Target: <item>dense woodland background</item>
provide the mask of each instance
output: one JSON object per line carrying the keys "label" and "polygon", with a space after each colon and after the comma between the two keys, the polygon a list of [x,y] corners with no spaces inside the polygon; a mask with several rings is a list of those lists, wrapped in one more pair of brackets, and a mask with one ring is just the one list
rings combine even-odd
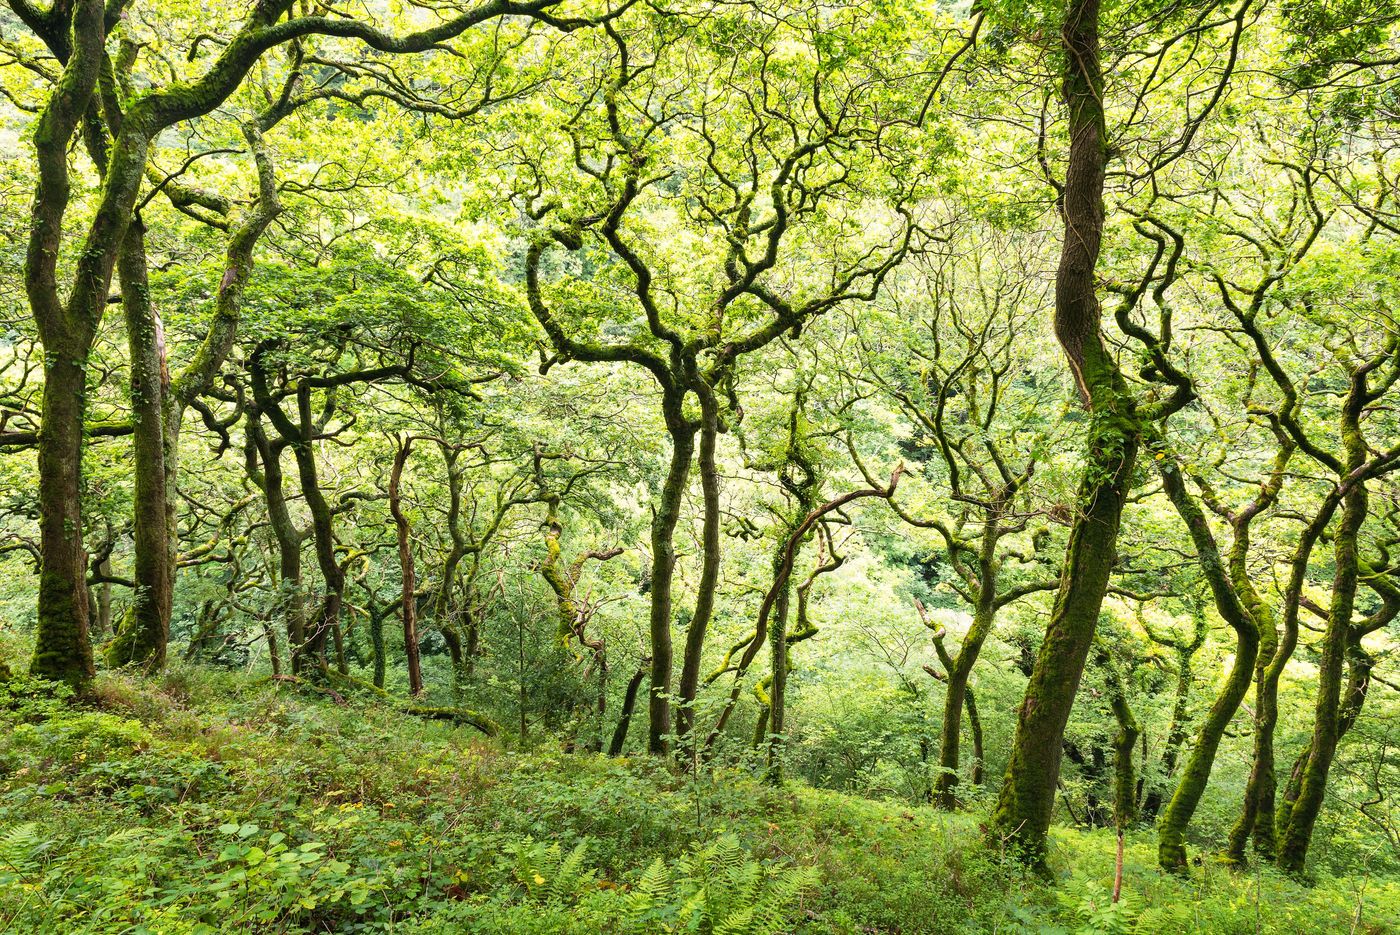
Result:
{"label": "dense woodland background", "polygon": [[0,931],[1383,932],[1400,916],[1400,203],[1400,8],[1386,0],[1073,0],[942,2],[456,0],[8,0],[0,30]]}

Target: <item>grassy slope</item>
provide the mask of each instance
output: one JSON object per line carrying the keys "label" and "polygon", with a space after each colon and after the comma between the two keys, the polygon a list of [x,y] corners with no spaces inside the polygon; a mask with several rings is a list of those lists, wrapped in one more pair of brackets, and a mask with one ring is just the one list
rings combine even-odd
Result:
{"label": "grassy slope", "polygon": [[798,787],[775,792],[734,773],[690,781],[650,763],[543,752],[506,752],[466,730],[410,718],[367,702],[341,706],[277,685],[206,672],[179,672],[155,687],[112,677],[101,682],[98,704],[81,710],[0,685],[0,932],[392,931],[405,932],[709,931],[727,922],[734,931],[861,932],[1383,932],[1400,916],[1400,882],[1334,879],[1309,889],[1268,874],[1236,877],[1207,863],[1182,881],[1153,870],[1153,839],[1145,834],[1130,840],[1125,902],[1108,906],[1114,842],[1107,834],[1058,831],[1056,858],[1062,879],[1051,889],[1028,879],[980,845],[976,819]]}

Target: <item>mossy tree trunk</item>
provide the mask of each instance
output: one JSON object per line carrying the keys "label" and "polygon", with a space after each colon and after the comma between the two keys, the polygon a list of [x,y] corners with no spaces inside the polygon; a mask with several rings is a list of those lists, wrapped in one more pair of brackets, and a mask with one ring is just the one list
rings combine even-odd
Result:
{"label": "mossy tree trunk", "polygon": [[651,522],[651,599],[649,619],[651,667],[648,701],[648,752],[662,755],[670,750],[673,658],[671,629],[674,579],[676,560],[674,540],[695,450],[696,425],[686,418],[682,410],[684,393],[667,391],[663,406],[672,449],[667,471]]}
{"label": "mossy tree trunk", "polygon": [[146,258],[144,226],[138,218],[129,225],[118,266],[130,357],[133,434],[133,517],[134,589],[131,606],[109,652],[109,661],[116,666],[135,665],[153,672],[165,665],[173,595],[175,550],[170,535],[166,430],[169,381],[162,323],[150,297]]}
{"label": "mossy tree trunk", "polygon": [[693,731],[702,657],[708,626],[713,613],[718,587],[721,562],[720,523],[720,479],[716,453],[720,424],[719,401],[705,380],[696,380],[701,405],[698,463],[702,493],[702,560],[694,612],[687,628],[678,687],[676,733],[679,742],[686,743]]}
{"label": "mossy tree trunk", "polygon": [[118,220],[115,231],[103,236],[116,239],[109,249],[91,250],[81,263],[66,304],[59,295],[57,266],[70,194],[67,147],[92,102],[103,56],[103,7],[100,0],[79,0],[71,5],[71,21],[56,23],[56,31],[68,46],[66,62],[32,132],[37,174],[25,264],[25,290],[44,352],[45,366],[41,424],[38,441],[40,564],[36,634],[30,674],[84,687],[94,674],[89,628],[86,553],[81,505],[84,424],[87,408],[87,363],[106,297],[125,218],[116,219],[111,212],[100,213],[96,221],[104,230]]}
{"label": "mossy tree trunk", "polygon": [[[1188,709],[1194,676],[1194,657],[1204,644],[1207,633],[1205,608],[1200,605],[1193,614],[1193,632],[1191,638],[1168,637],[1155,632],[1140,612],[1139,619],[1150,639],[1173,648],[1177,661],[1177,676],[1173,696],[1173,704],[1166,737],[1160,759],[1161,783],[1174,779],[1181,749],[1188,734]],[[1139,814],[1144,821],[1153,821],[1160,811],[1164,796],[1162,787],[1154,784],[1143,799]],[[1144,744],[1144,760],[1147,754]]]}
{"label": "mossy tree trunk", "polygon": [[[1341,734],[1342,684],[1358,581],[1359,533],[1368,510],[1368,496],[1364,484],[1357,483],[1342,497],[1341,518],[1333,538],[1335,570],[1330,595],[1331,600],[1318,671],[1313,731],[1300,777],[1297,797],[1290,807],[1277,844],[1277,860],[1281,869],[1295,874],[1303,871],[1314,827],[1321,810],[1328,777]],[[1352,468],[1359,467],[1365,457],[1364,448],[1350,459]]]}
{"label": "mossy tree trunk", "polygon": [[1018,716],[1006,777],[992,817],[993,833],[1035,867],[1045,868],[1046,844],[1060,769],[1064,731],[1085,665],[1116,556],[1117,539],[1139,447],[1140,424],[1133,401],[1100,332],[1101,311],[1094,274],[1100,252],[1104,220],[1103,189],[1108,153],[1104,124],[1098,0],[1068,0],[1061,37],[1065,52],[1063,95],[1068,112],[1070,150],[1060,205],[1065,231],[1055,290],[1055,330],[1090,412],[1089,436],[1075,514],[1056,598]]}
{"label": "mossy tree trunk", "polygon": [[648,673],[650,660],[644,656],[637,669],[627,684],[617,722],[608,746],[608,755],[612,757],[621,756],[625,747],[631,721],[634,714],[641,686]]}
{"label": "mossy tree trunk", "polygon": [[1289,579],[1283,594],[1278,638],[1256,685],[1256,713],[1252,763],[1240,817],[1229,833],[1226,850],[1227,859],[1238,865],[1243,863],[1246,843],[1253,835],[1256,852],[1265,859],[1275,859],[1278,826],[1276,762],[1274,738],[1278,717],[1279,684],[1284,670],[1298,644],[1300,603],[1312,550],[1340,504],[1338,496],[1328,495],[1300,536],[1291,558]]}
{"label": "mossy tree trunk", "polygon": [[1236,651],[1227,679],[1208,712],[1159,827],[1159,862],[1164,869],[1179,872],[1186,868],[1185,831],[1206,788],[1221,739],[1249,690],[1259,647],[1258,626],[1240,598],[1227,571],[1203,510],[1187,488],[1180,463],[1163,449],[1158,452],[1160,473],[1166,493],[1188,530],[1197,554],[1197,563],[1211,590],[1216,609],[1236,634]]}
{"label": "mossy tree trunk", "polygon": [[[970,693],[969,682],[973,668],[983,646],[995,623],[996,562],[993,553],[997,540],[996,531],[984,529],[979,579],[980,583],[972,623],[955,656],[941,652],[946,674],[946,688],[940,735],[939,770],[934,789],[935,804],[950,811],[958,806],[957,787],[961,762],[960,740],[965,702]],[[981,754],[977,753],[979,764]]]}

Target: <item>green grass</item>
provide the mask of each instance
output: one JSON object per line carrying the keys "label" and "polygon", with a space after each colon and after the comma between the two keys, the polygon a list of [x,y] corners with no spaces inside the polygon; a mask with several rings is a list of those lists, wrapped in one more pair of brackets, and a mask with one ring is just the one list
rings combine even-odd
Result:
{"label": "green grass", "polygon": [[1150,832],[1130,838],[1124,901],[1109,902],[1114,844],[1109,834],[1057,830],[1054,885],[1046,886],[984,846],[975,815],[953,815],[796,786],[771,790],[738,771],[688,778],[653,762],[534,750],[509,752],[466,729],[409,717],[364,699],[340,706],[284,685],[208,671],[180,670],[156,684],[106,676],[93,702],[79,707],[19,679],[0,686],[0,933],[59,932],[803,932],[1202,932],[1385,932],[1400,915],[1400,884],[1393,880],[1330,877],[1309,888],[1271,873],[1233,874],[1207,860],[1183,880],[1156,872]]}

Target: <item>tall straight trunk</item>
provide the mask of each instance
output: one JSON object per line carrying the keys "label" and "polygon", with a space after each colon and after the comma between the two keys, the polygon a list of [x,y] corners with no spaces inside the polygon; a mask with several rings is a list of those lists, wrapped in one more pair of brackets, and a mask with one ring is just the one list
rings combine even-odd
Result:
{"label": "tall straight trunk", "polygon": [[404,468],[411,451],[412,438],[404,438],[399,443],[392,466],[388,492],[390,510],[395,523],[398,552],[401,574],[401,616],[410,694],[416,696],[424,689],[421,667],[416,612],[416,586],[410,524],[402,505],[401,481]]}
{"label": "tall straight trunk", "polygon": [[721,562],[720,527],[720,479],[716,459],[716,450],[719,427],[718,402],[708,389],[700,394],[702,409],[698,463],[702,490],[703,509],[702,534],[702,563],[694,614],[687,630],[679,682],[676,721],[676,735],[683,742],[691,734],[695,719],[694,707],[697,697],[705,636],[714,608]]}
{"label": "tall straight trunk", "polygon": [[[1306,761],[1301,771],[1298,795],[1290,808],[1277,845],[1279,867],[1287,872],[1300,873],[1304,869],[1314,827],[1322,806],[1328,776],[1342,731],[1342,680],[1358,582],[1359,533],[1368,512],[1368,495],[1364,484],[1357,482],[1343,495],[1341,519],[1333,539],[1335,567],[1327,625],[1323,640],[1323,651],[1318,673],[1313,732]],[[1348,468],[1356,469],[1365,458],[1364,445],[1359,456],[1353,451]]]}
{"label": "tall straight trunk", "polygon": [[162,668],[166,658],[174,581],[167,490],[166,443],[166,414],[169,384],[162,324],[150,298],[143,226],[138,218],[129,225],[118,265],[130,358],[133,454],[134,512],[133,534],[135,586],[131,608],[108,653],[112,665],[138,665],[150,672]]}
{"label": "tall straight trunk", "polygon": [[681,408],[683,397],[670,393],[663,404],[672,450],[667,473],[651,525],[652,566],[651,575],[650,637],[652,658],[648,708],[649,712],[648,750],[655,755],[668,752],[671,729],[671,692],[673,659],[671,629],[674,572],[676,561],[674,539],[695,448],[696,427],[685,419]]}
{"label": "tall straight trunk", "polygon": [[1103,190],[1108,151],[1105,136],[1097,0],[1067,0],[1062,36],[1065,58],[1062,91],[1068,114],[1070,148],[1060,205],[1065,231],[1055,290],[1055,330],[1091,414],[1087,453],[1059,589],[1018,717],[1006,778],[991,819],[996,834],[1042,872],[1060,768],[1064,731],[1085,665],[1116,556],[1116,543],[1138,451],[1140,428],[1134,405],[1112,355],[1105,348],[1100,330],[1101,308],[1095,289],[1095,269],[1100,253],[1104,219]]}

